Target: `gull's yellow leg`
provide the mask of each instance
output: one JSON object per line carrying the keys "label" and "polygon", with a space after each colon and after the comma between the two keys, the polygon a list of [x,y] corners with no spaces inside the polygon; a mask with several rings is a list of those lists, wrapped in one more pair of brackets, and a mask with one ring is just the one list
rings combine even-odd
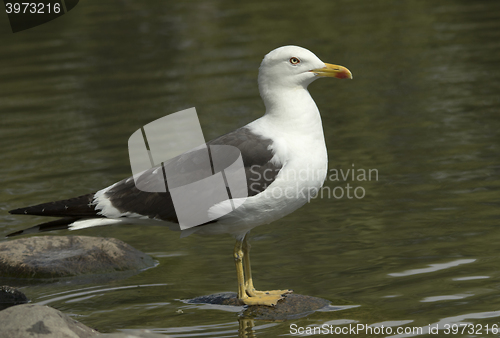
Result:
{"label": "gull's yellow leg", "polygon": [[244,274],[242,262],[243,253],[242,248],[242,241],[237,240],[234,249],[233,253],[236,267],[238,286],[238,299],[242,300],[243,299],[248,296],[247,295],[245,291],[244,278]]}
{"label": "gull's yellow leg", "polygon": [[246,280],[245,278],[245,290],[249,296],[266,295],[281,295],[293,292],[292,290],[281,290],[259,291],[255,290],[252,277],[250,261],[250,250],[251,246],[248,241],[248,233],[244,238],[242,247],[243,251],[243,261]]}
{"label": "gull's yellow leg", "polygon": [[252,277],[250,261],[250,254],[249,256],[251,246],[248,241],[247,236],[245,236],[242,247],[243,251],[243,260],[245,275],[245,288],[246,292],[249,296],[270,295],[280,295],[293,292],[290,290],[281,290],[261,291],[257,291],[254,286]]}
{"label": "gull's yellow leg", "polygon": [[242,248],[244,241],[237,241],[234,248],[234,256],[237,273],[238,285],[238,299],[242,302],[247,305],[261,305],[272,306],[276,305],[279,300],[283,298],[280,294],[270,294],[263,292],[259,294],[250,295],[247,291],[245,287],[245,278],[243,269],[244,253]]}

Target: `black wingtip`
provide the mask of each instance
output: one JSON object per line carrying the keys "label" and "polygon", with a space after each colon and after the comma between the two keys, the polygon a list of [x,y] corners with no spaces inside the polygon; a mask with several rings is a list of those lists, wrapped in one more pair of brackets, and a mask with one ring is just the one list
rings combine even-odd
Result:
{"label": "black wingtip", "polygon": [[19,208],[17,209],[9,210],[8,213],[13,214],[27,214],[27,208]]}
{"label": "black wingtip", "polygon": [[73,198],[51,202],[14,209],[9,211],[10,214],[29,215],[63,217],[97,217],[97,211],[93,203],[94,193],[91,193]]}

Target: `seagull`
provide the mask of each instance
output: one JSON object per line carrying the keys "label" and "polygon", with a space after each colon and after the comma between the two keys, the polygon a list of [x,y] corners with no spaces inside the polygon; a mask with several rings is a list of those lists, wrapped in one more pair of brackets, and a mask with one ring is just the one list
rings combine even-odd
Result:
{"label": "seagull", "polygon": [[[250,230],[259,225],[268,224],[289,214],[307,203],[321,188],[326,178],[328,160],[320,113],[308,90],[308,85],[318,78],[329,77],[344,79],[352,79],[351,71],[342,66],[325,63],[309,50],[296,46],[284,46],[273,50],[265,56],[259,68],[258,81],[259,91],[266,108],[265,114],[256,120],[236,130],[208,142],[207,145],[229,145],[239,149],[243,162],[248,192],[248,196],[242,204],[230,212],[203,224],[181,231],[187,235],[194,233],[202,235],[230,234],[237,240],[233,251],[237,274],[238,288],[237,296],[241,304],[275,306],[289,290],[257,291],[253,284],[250,263],[248,236]],[[176,229],[178,221],[170,192],[146,192],[137,188],[133,179],[128,178],[96,192],[73,198],[11,210],[10,214],[20,214],[57,217],[61,218],[9,234],[8,237],[39,232],[62,229],[76,230],[90,227],[124,223],[147,224],[165,224]],[[182,155],[170,160],[177,164],[182,164]],[[161,175],[153,168],[144,175]],[[216,211],[221,205],[214,205],[210,211]]]}

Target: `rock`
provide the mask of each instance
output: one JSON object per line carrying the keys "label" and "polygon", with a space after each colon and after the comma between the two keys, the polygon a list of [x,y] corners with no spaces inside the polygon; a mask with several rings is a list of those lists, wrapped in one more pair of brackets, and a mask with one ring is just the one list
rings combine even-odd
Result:
{"label": "rock", "polygon": [[83,338],[92,337],[98,332],[90,328],[55,309],[45,306],[33,304],[25,304],[13,306],[0,312],[0,338],[9,338],[14,337],[19,338],[30,337],[65,338]]}
{"label": "rock", "polygon": [[209,295],[196,297],[187,301],[188,303],[197,304],[214,304],[219,305],[238,306],[242,306],[242,305],[237,298],[237,294],[233,292],[223,292],[225,293],[220,293]]}
{"label": "rock", "polygon": [[8,286],[0,286],[0,310],[4,309],[11,306],[18,304],[21,304],[29,302],[29,300],[22,292],[15,288]]}
{"label": "rock", "polygon": [[74,276],[89,274],[99,274],[122,271],[139,270],[153,266],[155,262],[152,258],[144,253],[117,239],[83,236],[39,236],[8,241],[0,243],[0,277],[29,278],[48,278]]}
{"label": "rock", "polygon": [[[247,306],[242,312],[240,316],[244,318],[248,318],[264,320],[285,320],[301,318],[310,314],[329,305],[329,301],[320,298],[297,294],[285,294],[283,299],[278,302],[275,307],[260,305]],[[237,298],[236,293],[220,293],[212,295],[199,297],[189,300],[188,303],[215,304],[222,305],[241,306]]]}
{"label": "rock", "polygon": [[286,294],[284,299],[279,301],[275,307],[263,306],[251,306],[244,312],[244,316],[246,317],[264,320],[289,320],[304,317],[312,313],[329,305],[329,301],[320,298],[297,294]]}

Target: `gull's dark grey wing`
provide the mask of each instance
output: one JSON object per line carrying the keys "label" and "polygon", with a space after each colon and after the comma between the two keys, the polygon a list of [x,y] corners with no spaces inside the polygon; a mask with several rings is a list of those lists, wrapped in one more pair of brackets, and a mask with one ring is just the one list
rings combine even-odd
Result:
{"label": "gull's dark grey wing", "polygon": [[[110,216],[96,208],[96,197],[94,193],[69,199],[52,202],[11,210],[10,213],[15,214],[62,217],[62,219],[41,224],[27,230],[47,231],[64,228],[77,220],[91,218],[116,217],[125,217],[135,214],[166,221],[178,222],[168,185],[165,192],[148,192],[138,189],[133,179],[128,178],[113,185],[103,194],[97,198],[105,199],[122,214]],[[254,196],[263,191],[274,181],[278,173],[282,169],[282,164],[271,160],[274,155],[272,149],[272,140],[259,136],[247,128],[243,127],[213,140],[207,143],[208,146],[232,146],[238,148],[241,153],[246,176],[248,197]],[[165,164],[166,169],[173,168],[173,172],[183,172],[185,168],[196,168],[198,156],[195,151],[178,156]],[[151,168],[142,174],[139,179],[144,185],[155,184],[160,180],[164,179],[164,171],[158,168]],[[191,170],[189,175],[194,175],[193,181],[204,178],[206,173]],[[212,157],[218,155],[216,151],[223,151],[223,148],[209,147],[212,151]],[[9,235],[23,234],[23,230]]]}
{"label": "gull's dark grey wing", "polygon": [[[211,158],[217,156],[217,149],[223,152],[223,148],[209,147],[222,145],[235,147],[240,150],[246,175],[248,197],[253,196],[265,190],[275,179],[282,165],[270,162],[274,155],[271,148],[272,140],[260,137],[244,127],[215,139],[207,143],[211,152]],[[103,195],[108,199],[112,206],[124,214],[130,212],[149,217],[178,223],[170,192],[147,192],[138,189],[133,179],[126,179],[116,184]],[[185,172],[184,167],[196,167],[196,160],[200,158],[195,151],[178,156],[166,163],[167,172],[169,167],[175,167],[170,172]],[[163,171],[157,168],[153,168],[142,174],[139,180],[148,181],[143,183],[144,186],[154,185],[162,179],[154,176],[164,175]],[[193,181],[205,178],[205,173],[190,170],[190,175],[198,175]]]}

